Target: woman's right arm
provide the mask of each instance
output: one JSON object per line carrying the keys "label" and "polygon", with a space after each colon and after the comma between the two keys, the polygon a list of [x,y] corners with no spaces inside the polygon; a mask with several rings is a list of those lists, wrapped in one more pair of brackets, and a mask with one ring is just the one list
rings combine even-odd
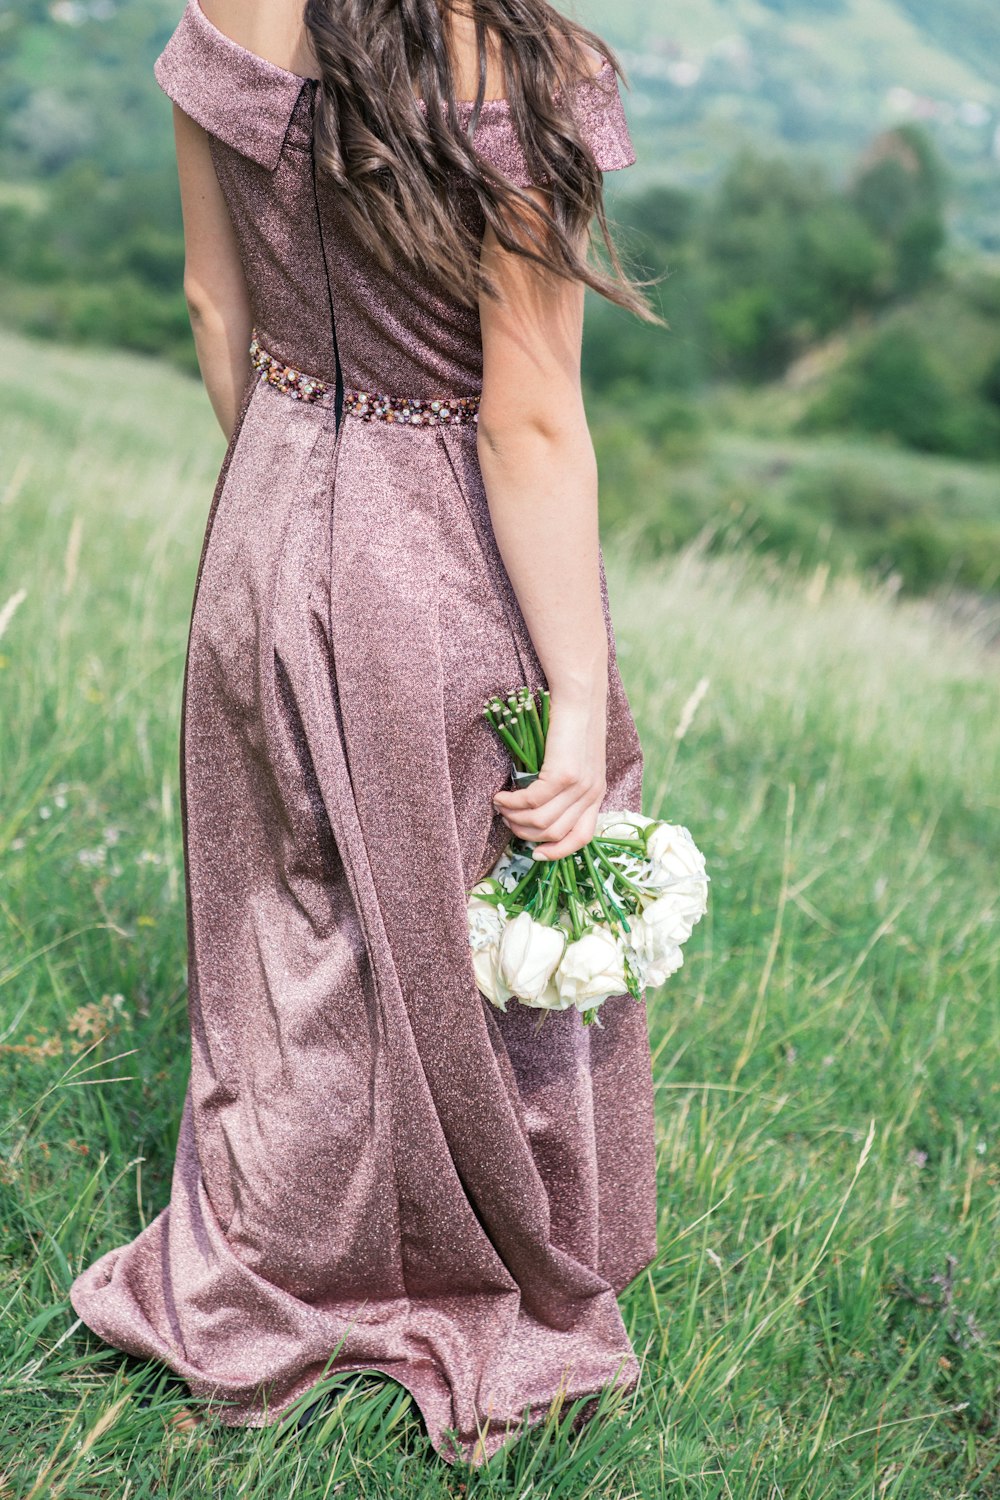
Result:
{"label": "woman's right arm", "polygon": [[[606,788],[606,711],[608,684],[608,639],[600,592],[597,467],[580,386],[584,288],[503,249],[489,229],[482,247],[482,262],[503,296],[500,302],[484,295],[480,301],[484,364],[477,443],[491,519],[498,546],[550,690],[550,725],[540,778],[526,788],[498,793],[493,801],[515,834],[538,845],[543,857],[556,858],[577,850],[592,837]],[[530,194],[544,202],[538,188]]]}

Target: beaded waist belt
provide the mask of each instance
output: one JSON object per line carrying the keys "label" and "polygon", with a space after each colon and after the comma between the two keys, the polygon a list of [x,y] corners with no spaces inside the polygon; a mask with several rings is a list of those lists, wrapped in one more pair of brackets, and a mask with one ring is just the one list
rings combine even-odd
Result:
{"label": "beaded waist belt", "polygon": [[[376,392],[345,389],[343,412],[366,421],[376,420],[413,425],[468,425],[478,422],[479,395],[459,397],[408,398]],[[331,383],[290,367],[263,348],[254,329],[250,349],[251,364],[273,388],[298,399],[328,407],[334,402],[334,388]]]}

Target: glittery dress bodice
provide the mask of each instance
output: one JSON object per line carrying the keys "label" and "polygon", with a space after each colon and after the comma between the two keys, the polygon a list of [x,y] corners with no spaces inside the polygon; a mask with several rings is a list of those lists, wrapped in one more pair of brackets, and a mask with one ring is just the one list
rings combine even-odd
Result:
{"label": "glittery dress bodice", "polygon": [[[231,211],[261,343],[289,365],[331,380],[335,372],[329,313],[330,295],[336,310],[338,344],[345,384],[421,397],[441,392],[463,395],[481,390],[482,354],[478,310],[462,304],[445,286],[418,278],[403,264],[387,272],[372,263],[339,212],[336,189],[313,171],[311,144],[317,82],[286,70],[239,46],[209,22],[196,0],[190,0],[178,27],[154,67],[157,80],[168,95],[208,131],[218,177]],[[635,161],[614,69],[607,62],[599,73],[578,83],[572,108],[601,167],[608,171]],[[505,100],[489,100],[482,106],[474,137],[477,150],[522,187],[532,182]],[[474,195],[457,178],[454,210],[482,234],[482,214]],[[458,105],[465,123],[473,106],[467,100]]]}

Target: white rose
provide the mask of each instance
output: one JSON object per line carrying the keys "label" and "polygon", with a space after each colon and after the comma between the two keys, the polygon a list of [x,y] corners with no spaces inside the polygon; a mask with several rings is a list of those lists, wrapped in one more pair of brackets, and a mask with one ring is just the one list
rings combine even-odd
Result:
{"label": "white rose", "polygon": [[505,917],[495,904],[482,898],[478,893],[490,888],[485,881],[479,886],[474,887],[469,897],[467,905],[467,920],[470,945],[474,951],[493,945],[498,945],[505,923]]}
{"label": "white rose", "polygon": [[500,953],[496,943],[472,950],[472,959],[478,988],[491,1003],[502,1011],[506,1011],[507,1002],[512,996],[512,991],[504,984],[499,972],[498,958]]}
{"label": "white rose", "polygon": [[626,992],[627,986],[623,954],[617,940],[607,927],[597,926],[568,945],[556,972],[556,983],[561,997],[582,1012],[601,1004],[609,996]]}
{"label": "white rose", "polygon": [[654,877],[664,885],[686,877],[706,881],[704,856],[697,847],[690,832],[685,826],[661,822],[647,832],[647,855],[653,865]]}
{"label": "white rose", "polygon": [[531,1001],[532,1008],[554,1011],[561,1011],[572,1008],[573,1002],[571,998],[563,996],[560,992],[557,982],[558,968],[555,975],[547,983],[539,995]]}
{"label": "white rose", "polygon": [[[630,930],[627,944],[641,972],[643,985],[659,986],[683,964],[683,954],[679,941],[671,935],[676,929],[674,913],[665,909],[661,913],[649,907],[640,916],[630,916]],[[652,920],[647,920],[647,914],[653,910]],[[668,902],[671,898],[663,897],[662,902]]]}
{"label": "white rose", "polygon": [[692,880],[684,886],[669,890],[644,903],[639,918],[630,918],[630,924],[651,935],[658,948],[685,942],[690,936],[695,925],[705,913],[704,883]]}
{"label": "white rose", "polygon": [[566,944],[565,930],[536,921],[528,911],[522,911],[504,926],[499,949],[499,975],[501,980],[519,998],[533,1004],[543,993],[562,957]]}
{"label": "white rose", "polygon": [[673,945],[663,951],[659,957],[648,960],[645,966],[645,983],[655,988],[661,985],[675,972],[682,966],[684,960],[683,951],[679,945]]}
{"label": "white rose", "polygon": [[634,838],[640,835],[641,830],[653,824],[655,820],[639,812],[608,811],[598,814],[594,835],[607,837]]}

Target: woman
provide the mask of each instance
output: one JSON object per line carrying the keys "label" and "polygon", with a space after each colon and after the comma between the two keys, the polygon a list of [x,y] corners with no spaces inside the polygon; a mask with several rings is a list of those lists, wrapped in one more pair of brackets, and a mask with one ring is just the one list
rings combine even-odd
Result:
{"label": "woman", "polygon": [[[107,1252],[72,1284],[73,1308],[110,1345],[170,1364],[226,1423],[267,1424],[327,1370],[380,1370],[413,1393],[441,1456],[480,1463],[551,1405],[639,1379],[615,1295],[654,1257],[656,1219],[652,1087],[644,1008],[626,994],[606,1001],[598,1029],[572,1011],[537,1018],[517,1003],[501,1014],[477,990],[466,933],[465,896],[516,833],[551,859],[584,845],[602,807],[640,808],[642,754],[616,663],[597,525],[597,475],[579,387],[584,286],[652,318],[614,256],[606,273],[587,261],[590,225],[603,223],[600,172],[633,162],[612,54],[541,0],[474,0],[468,13],[431,0],[265,0],[191,0],[154,71],[173,102],[186,244],[185,288],[204,382],[228,442],[199,564],[184,681],[181,751],[192,1061],[169,1206],[130,1244]],[[542,775],[524,790],[507,790],[509,758],[481,714],[484,697],[522,682],[551,690],[551,727]]]}

